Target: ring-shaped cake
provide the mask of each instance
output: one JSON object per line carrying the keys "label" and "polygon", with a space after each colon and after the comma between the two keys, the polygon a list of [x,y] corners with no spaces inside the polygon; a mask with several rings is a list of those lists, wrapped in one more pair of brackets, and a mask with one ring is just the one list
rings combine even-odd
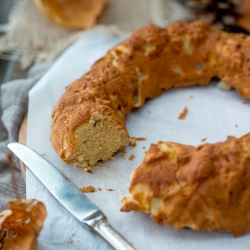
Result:
{"label": "ring-shaped cake", "polygon": [[[53,111],[51,141],[54,148],[63,161],[67,163],[78,162],[85,164],[94,165],[99,161],[105,161],[111,158],[115,152],[124,147],[129,138],[125,122],[125,116],[131,109],[142,106],[147,98],[153,98],[161,95],[164,91],[174,87],[185,87],[195,85],[203,86],[209,83],[212,77],[218,77],[226,87],[236,89],[241,96],[250,98],[250,37],[242,34],[232,34],[215,30],[210,27],[202,21],[197,21],[190,24],[183,21],[177,21],[165,28],[161,28],[151,25],[138,30],[129,38],[108,51],[106,55],[94,63],[90,71],[67,87],[65,92],[58,102]],[[177,228],[187,227],[197,230],[211,230],[216,229],[230,231],[236,236],[243,234],[250,228],[250,190],[247,185],[250,181],[250,135],[238,139],[230,137],[224,142],[213,144],[206,144],[196,148],[169,142],[152,145],[140,167],[133,173],[130,191],[130,197],[123,199],[122,211],[135,210],[150,213],[157,223],[171,225]]]}

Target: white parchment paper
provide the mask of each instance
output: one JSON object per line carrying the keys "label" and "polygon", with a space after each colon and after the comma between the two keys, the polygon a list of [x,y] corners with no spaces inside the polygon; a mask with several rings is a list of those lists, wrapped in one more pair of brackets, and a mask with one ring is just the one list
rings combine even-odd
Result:
{"label": "white parchment paper", "polygon": [[[123,39],[122,38],[109,36],[95,31],[90,31],[74,44],[60,57],[46,74],[30,92],[27,134],[27,145],[41,153],[79,187],[91,185],[103,190],[86,194],[96,205],[100,207],[114,227],[139,249],[184,249],[188,250],[200,249],[204,250],[211,249],[250,249],[250,234],[235,239],[229,233],[213,232],[196,232],[185,229],[177,231],[170,227],[163,227],[156,225],[148,215],[134,212],[128,213],[119,212],[121,199],[128,194],[129,178],[132,171],[140,164],[149,145],[160,140],[165,141],[172,141],[196,146],[208,142],[224,141],[228,135],[240,136],[250,131],[250,110],[249,101],[240,98],[235,91],[220,91],[213,83],[206,87],[194,87],[183,89],[175,89],[168,91],[160,97],[146,102],[142,108],[133,110],[127,117],[127,127],[131,136],[140,137],[147,137],[146,141],[137,142],[137,147],[126,146],[127,153],[122,158],[122,151],[115,154],[116,160],[111,160],[105,163],[103,167],[95,166],[93,174],[89,174],[80,169],[75,168],[71,165],[64,164],[59,158],[53,149],[49,141],[52,109],[64,91],[66,86],[86,72],[94,61],[103,55],[110,48]],[[61,206],[39,181],[27,169],[27,197],[39,199],[44,202],[48,211],[48,217],[39,238],[40,249],[112,249],[109,245],[100,237],[78,222],[65,208]],[[186,105],[188,112],[185,120],[179,120],[178,117]],[[132,161],[127,159],[132,153],[136,156]],[[200,140],[204,138],[208,138],[204,143]],[[115,189],[111,192],[107,190],[109,188]]]}

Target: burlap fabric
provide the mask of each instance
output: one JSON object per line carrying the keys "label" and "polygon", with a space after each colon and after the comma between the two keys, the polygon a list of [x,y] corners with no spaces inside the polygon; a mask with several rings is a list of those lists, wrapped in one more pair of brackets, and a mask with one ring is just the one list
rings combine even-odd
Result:
{"label": "burlap fabric", "polygon": [[[10,16],[10,27],[6,35],[0,38],[0,58],[5,58],[4,52],[10,53],[12,59],[20,61],[23,69],[27,68],[34,63],[39,63],[48,61],[52,61],[74,41],[86,31],[80,30],[76,31],[63,28],[45,19],[36,8],[31,0],[17,0]],[[109,33],[118,33],[131,32],[140,27],[152,23],[156,24],[160,26],[164,26],[177,19],[185,19],[189,14],[187,10],[175,0],[110,0],[110,2],[104,10],[102,14],[98,19],[97,24],[95,28],[101,29]]]}

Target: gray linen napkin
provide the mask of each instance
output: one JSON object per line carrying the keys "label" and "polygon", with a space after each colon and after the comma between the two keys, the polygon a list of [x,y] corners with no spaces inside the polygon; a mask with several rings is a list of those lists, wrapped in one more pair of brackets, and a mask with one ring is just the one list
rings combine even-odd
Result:
{"label": "gray linen napkin", "polygon": [[[11,175],[9,167],[9,161],[7,160],[7,156],[10,151],[8,150],[7,145],[9,142],[13,142],[18,140],[19,127],[24,117],[27,112],[28,102],[28,92],[40,78],[41,78],[51,65],[51,63],[46,63],[32,67],[28,73],[27,79],[16,80],[8,82],[3,84],[1,88],[1,96],[3,113],[2,118],[3,123],[7,130],[8,134],[8,140],[0,142],[0,211],[7,209],[8,205],[7,201],[10,199],[17,198],[11,180]],[[16,157],[13,157],[13,162],[15,166],[14,174],[15,176],[17,189],[19,198],[25,198],[26,195],[25,184],[22,177],[20,169],[19,162]]]}

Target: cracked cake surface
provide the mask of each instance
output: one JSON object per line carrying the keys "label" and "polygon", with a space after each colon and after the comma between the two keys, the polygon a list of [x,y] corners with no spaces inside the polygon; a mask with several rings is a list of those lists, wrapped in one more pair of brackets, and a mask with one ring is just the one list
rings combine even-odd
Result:
{"label": "cracked cake surface", "polygon": [[196,147],[170,142],[159,142],[156,144],[152,144],[140,166],[131,174],[131,184],[129,190],[129,197],[123,198],[122,203],[121,211],[135,211],[149,213],[156,223],[163,225],[167,225],[172,226],[176,229],[185,228],[190,228],[194,230],[213,230],[230,231],[235,237],[245,234],[250,227],[250,216],[249,212],[250,206],[250,133],[241,138],[228,137],[226,141],[212,144],[206,144]]}
{"label": "cracked cake surface", "polygon": [[219,77],[228,88],[235,88],[241,96],[250,98],[249,82],[250,78],[250,37],[242,34],[232,34],[214,30],[202,21],[197,21],[189,24],[183,21],[176,21],[165,28],[161,28],[151,25],[141,28],[130,37],[107,52],[104,56],[94,63],[91,69],[84,75],[69,85],[54,109],[52,117],[52,123],[51,142],[55,150],[65,163],[82,162],[93,166],[99,161],[105,161],[111,158],[113,154],[123,147],[130,138],[126,127],[125,116],[131,109],[142,106],[147,98],[153,98],[162,94],[165,90],[175,87],[185,87],[195,85],[205,86],[214,77]]}

